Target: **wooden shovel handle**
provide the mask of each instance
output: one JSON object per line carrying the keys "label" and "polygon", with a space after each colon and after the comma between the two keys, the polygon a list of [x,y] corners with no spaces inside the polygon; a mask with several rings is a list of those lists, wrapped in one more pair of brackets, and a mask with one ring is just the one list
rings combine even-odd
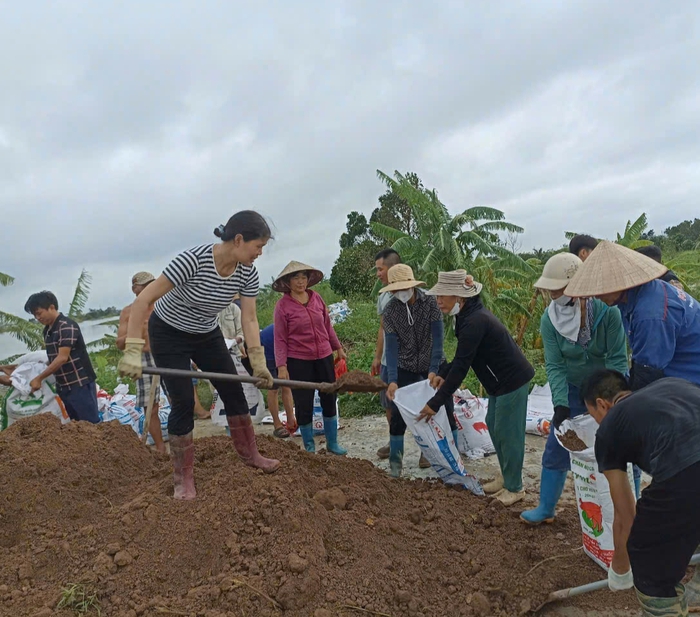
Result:
{"label": "wooden shovel handle", "polygon": [[[171,377],[179,377],[197,379],[203,379],[211,381],[230,381],[257,385],[259,378],[248,375],[229,374],[187,370],[156,367],[143,367],[143,373]],[[317,383],[289,380],[273,379],[273,389],[277,389],[281,387],[286,387],[294,389],[318,390],[321,392],[333,392],[335,388],[334,384],[324,383]]]}

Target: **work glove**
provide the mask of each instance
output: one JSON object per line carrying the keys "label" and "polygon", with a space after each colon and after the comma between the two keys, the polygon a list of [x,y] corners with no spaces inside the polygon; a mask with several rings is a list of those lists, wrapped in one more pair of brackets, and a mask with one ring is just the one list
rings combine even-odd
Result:
{"label": "work glove", "polygon": [[119,375],[137,379],[142,376],[142,354],[145,344],[145,340],[138,338],[127,338],[125,342],[125,350],[118,364]]}
{"label": "work glove", "polygon": [[263,346],[259,346],[257,347],[248,347],[248,357],[251,367],[253,370],[253,376],[259,378],[259,382],[256,384],[259,389],[272,389],[274,385],[273,382],[273,378],[267,366]]}
{"label": "work glove", "polygon": [[557,430],[563,422],[570,417],[570,408],[562,405],[554,406],[554,414],[552,423]]}
{"label": "work glove", "polygon": [[634,584],[633,575],[631,568],[625,574],[617,574],[611,565],[608,570],[608,586],[611,591],[620,591],[632,588]]}

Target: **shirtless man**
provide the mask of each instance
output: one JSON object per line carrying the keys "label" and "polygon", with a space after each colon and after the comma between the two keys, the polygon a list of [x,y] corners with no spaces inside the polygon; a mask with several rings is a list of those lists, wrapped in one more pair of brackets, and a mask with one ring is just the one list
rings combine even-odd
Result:
{"label": "shirtless man", "polygon": [[[153,438],[157,452],[167,453],[162,437],[160,420],[158,415],[159,399],[158,393],[154,400],[154,406],[148,430]],[[137,395],[136,405],[146,410],[153,380],[153,375],[143,374],[136,383]],[[127,336],[127,331],[131,309],[130,304],[121,311],[116,342],[117,349],[124,350]],[[138,272],[132,278],[132,290],[136,297],[156,278],[149,272]],[[148,334],[148,317],[143,324],[142,337],[146,341],[142,355],[142,362],[144,367],[155,367],[155,363],[150,350]]]}

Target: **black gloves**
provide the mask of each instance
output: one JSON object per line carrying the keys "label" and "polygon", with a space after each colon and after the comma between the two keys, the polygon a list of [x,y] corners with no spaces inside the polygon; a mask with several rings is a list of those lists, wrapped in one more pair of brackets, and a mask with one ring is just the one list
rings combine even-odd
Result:
{"label": "black gloves", "polygon": [[563,422],[570,417],[570,408],[566,406],[559,405],[554,407],[554,414],[552,423],[557,430]]}

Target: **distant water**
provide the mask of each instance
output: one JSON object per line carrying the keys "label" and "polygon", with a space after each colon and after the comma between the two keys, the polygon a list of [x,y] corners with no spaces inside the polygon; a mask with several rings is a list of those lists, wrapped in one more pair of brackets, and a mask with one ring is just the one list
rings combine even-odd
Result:
{"label": "distant water", "polygon": [[[114,321],[115,317],[110,318],[85,321],[79,324],[84,338],[87,343],[100,339],[106,334],[113,332],[114,328],[103,323],[107,322]],[[0,334],[0,360],[15,355],[24,353],[28,350],[21,342],[7,334]]]}

